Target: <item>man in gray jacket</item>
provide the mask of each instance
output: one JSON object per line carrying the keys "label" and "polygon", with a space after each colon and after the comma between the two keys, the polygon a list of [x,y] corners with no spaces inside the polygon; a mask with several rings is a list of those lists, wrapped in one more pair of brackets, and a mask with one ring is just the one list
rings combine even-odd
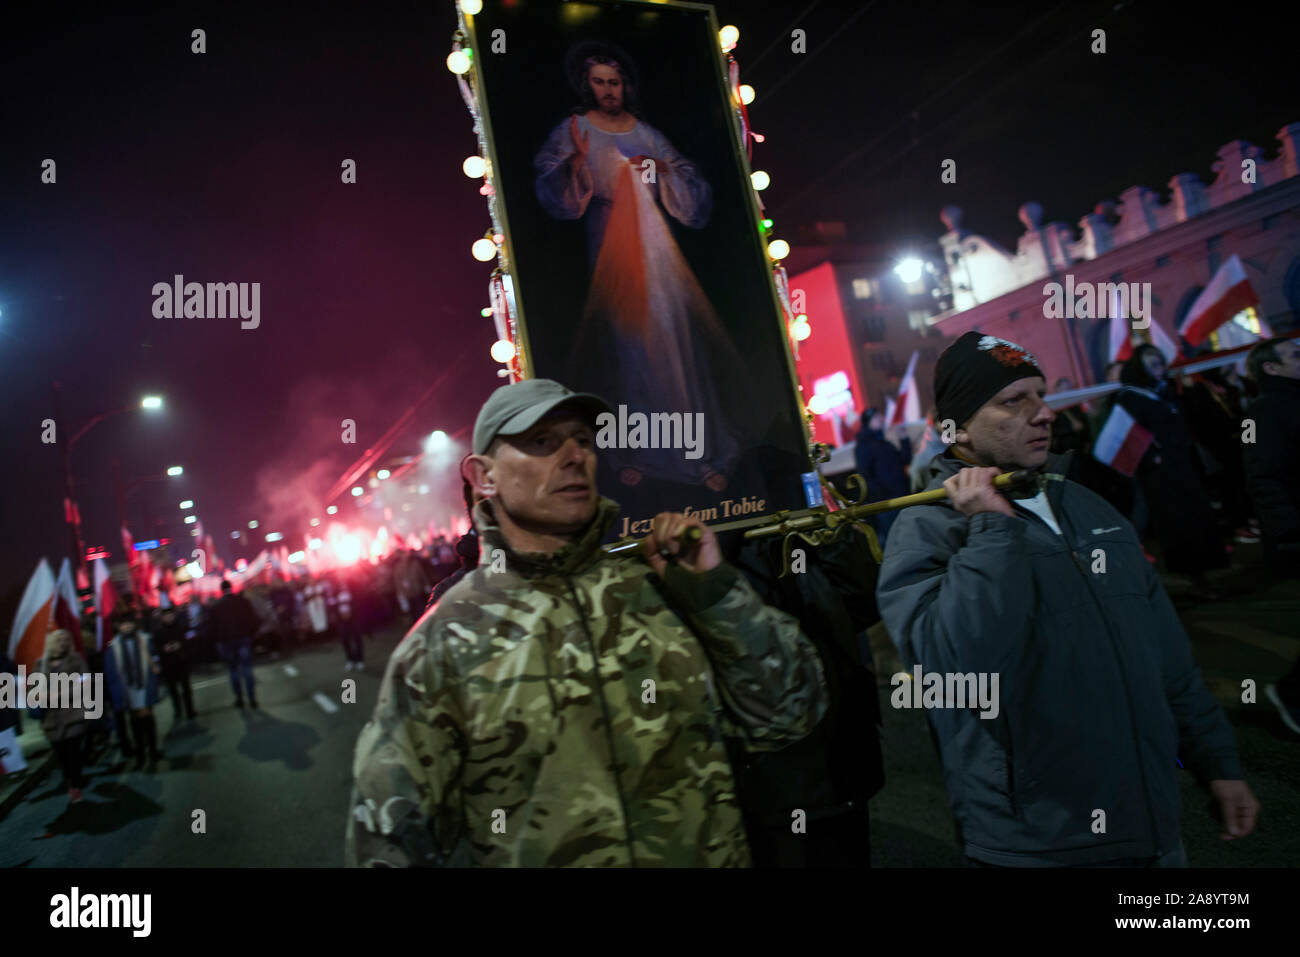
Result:
{"label": "man in gray jacket", "polygon": [[[931,463],[929,488],[946,488],[947,501],[904,509],[891,532],[877,587],[880,611],[907,667],[926,691],[896,677],[895,706],[925,706],[936,737],[963,853],[975,864],[1010,866],[1186,866],[1179,823],[1178,767],[1186,767],[1209,790],[1225,841],[1252,833],[1260,806],[1243,779],[1231,727],[1199,676],[1185,633],[1130,524],[1098,495],[1064,478],[1065,460],[1047,452],[1054,413],[1044,404],[1045,379],[1035,359],[1018,345],[973,331],[959,338],[938,360],[935,383],[938,418],[955,424],[955,445]],[[1042,469],[1035,495],[1009,499],[992,485],[996,474],[1019,469]],[[993,688],[993,702],[967,700],[966,687]]]}

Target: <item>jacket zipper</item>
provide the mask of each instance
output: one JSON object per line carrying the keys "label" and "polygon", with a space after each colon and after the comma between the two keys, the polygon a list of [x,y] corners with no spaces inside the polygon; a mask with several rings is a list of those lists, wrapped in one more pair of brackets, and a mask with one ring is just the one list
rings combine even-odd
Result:
{"label": "jacket zipper", "polygon": [[1151,832],[1152,843],[1156,845],[1156,856],[1160,857],[1164,853],[1160,845],[1156,823],[1151,803],[1150,792],[1143,764],[1142,750],[1136,731],[1137,723],[1132,704],[1132,695],[1122,660],[1118,652],[1116,640],[1104,607],[1096,595],[1074,547],[1074,538],[1072,525],[1065,518],[1062,511],[1062,518],[1071,533],[1071,540],[1067,541],[1073,563],[1083,579],[1086,589],[1096,605],[1105,625],[1126,694],[1126,705],[1128,709],[1139,773],[1141,780]]}
{"label": "jacket zipper", "polygon": [[578,614],[583,631],[587,639],[593,655],[593,666],[596,678],[596,689],[599,697],[604,718],[605,730],[611,761],[611,767],[625,825],[625,842],[632,867],[638,866],[631,831],[631,820],[626,799],[622,787],[609,710],[603,689],[603,684],[599,664],[599,655],[587,622],[586,616],[572,580],[567,574],[563,576]]}

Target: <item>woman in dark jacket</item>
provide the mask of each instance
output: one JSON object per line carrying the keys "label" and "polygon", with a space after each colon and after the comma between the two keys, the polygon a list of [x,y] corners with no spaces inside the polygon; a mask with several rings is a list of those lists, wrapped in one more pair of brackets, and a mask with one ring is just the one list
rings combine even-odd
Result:
{"label": "woman in dark jacket", "polygon": [[1136,478],[1144,494],[1168,570],[1190,576],[1199,593],[1207,597],[1218,597],[1206,586],[1205,571],[1227,567],[1227,558],[1209,497],[1195,463],[1193,447],[1182,406],[1165,374],[1168,364],[1159,348],[1149,344],[1138,347],[1121,372],[1122,389],[1116,401],[1143,427],[1153,434],[1153,441],[1142,460]]}
{"label": "woman in dark jacket", "polygon": [[[83,737],[87,728],[84,709],[67,706],[54,707],[46,706],[41,716],[41,727],[60,765],[71,804],[82,800],[81,789],[83,785]],[[81,676],[87,674],[87,664],[74,649],[71,633],[60,628],[47,636],[44,656],[35,669],[47,676],[47,688],[54,684],[48,680],[58,674]]]}

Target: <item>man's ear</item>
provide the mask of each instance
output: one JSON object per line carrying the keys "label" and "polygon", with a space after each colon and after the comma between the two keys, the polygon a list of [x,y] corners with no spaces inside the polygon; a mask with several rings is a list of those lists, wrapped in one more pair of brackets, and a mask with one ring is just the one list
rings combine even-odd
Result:
{"label": "man's ear", "polygon": [[489,456],[476,454],[467,457],[462,467],[462,476],[471,486],[477,494],[484,498],[491,498],[495,496],[496,490],[492,473],[493,461]]}

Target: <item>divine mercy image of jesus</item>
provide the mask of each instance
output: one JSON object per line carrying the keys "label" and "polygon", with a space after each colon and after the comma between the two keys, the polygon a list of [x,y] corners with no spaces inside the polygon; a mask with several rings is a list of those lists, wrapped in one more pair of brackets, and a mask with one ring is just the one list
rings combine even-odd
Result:
{"label": "divine mercy image of jesus", "polygon": [[585,221],[590,281],[584,309],[576,327],[567,380],[627,403],[629,412],[704,414],[703,457],[692,461],[673,449],[608,449],[621,481],[633,485],[643,477],[703,483],[716,492],[726,487],[726,474],[742,451],[738,430],[730,424],[717,394],[714,363],[734,363],[733,378],[741,362],[707,296],[675,240],[670,220],[692,230],[705,227],[712,211],[713,190],[694,163],[680,154],[663,134],[640,117],[637,106],[637,69],[625,52],[611,43],[587,40],[572,45],[566,58],[566,75],[580,102],[553,130],[534,159],[537,201],[553,218]]}

